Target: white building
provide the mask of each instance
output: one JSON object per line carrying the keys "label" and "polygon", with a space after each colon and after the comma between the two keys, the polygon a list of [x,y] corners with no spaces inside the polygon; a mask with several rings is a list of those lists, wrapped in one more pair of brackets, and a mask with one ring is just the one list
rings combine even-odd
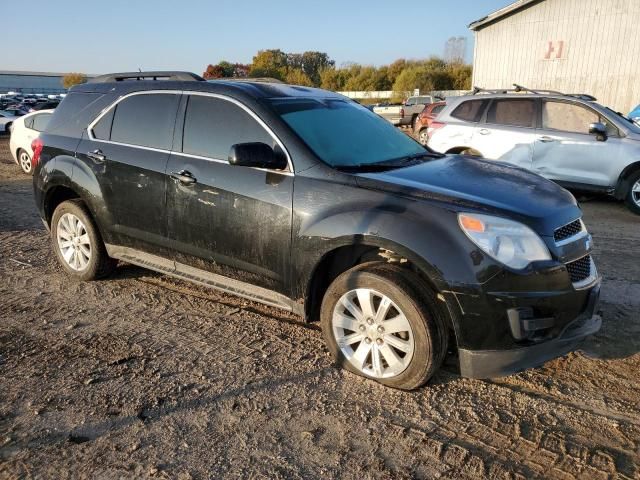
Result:
{"label": "white building", "polygon": [[584,93],[594,95],[601,103],[626,114],[640,102],[640,0],[519,0],[468,25],[475,35],[473,85],[485,88],[506,88],[515,83],[531,88],[558,90],[567,93]]}

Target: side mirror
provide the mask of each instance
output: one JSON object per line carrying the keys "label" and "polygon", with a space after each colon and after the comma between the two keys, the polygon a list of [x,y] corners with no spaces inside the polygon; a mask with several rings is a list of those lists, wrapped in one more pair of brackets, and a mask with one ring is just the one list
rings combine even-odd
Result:
{"label": "side mirror", "polygon": [[606,125],[600,122],[590,123],[589,130],[589,134],[595,135],[598,141],[607,141]]}
{"label": "side mirror", "polygon": [[287,160],[284,154],[277,152],[270,146],[264,143],[258,142],[252,142],[248,143],[241,143],[232,145],[228,158],[229,165],[272,169],[281,170],[287,168]]}

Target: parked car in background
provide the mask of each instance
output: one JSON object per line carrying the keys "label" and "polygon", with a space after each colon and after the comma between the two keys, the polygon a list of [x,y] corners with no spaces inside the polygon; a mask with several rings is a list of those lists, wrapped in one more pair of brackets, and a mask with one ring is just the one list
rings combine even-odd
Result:
{"label": "parked car in background", "polygon": [[33,154],[32,143],[46,127],[54,110],[43,110],[36,112],[27,114],[16,119],[13,123],[9,145],[11,154],[18,165],[20,166],[24,173],[32,174],[32,158]]}
{"label": "parked car in background", "polygon": [[113,273],[118,259],[290,311],[321,324],[323,336],[338,365],[394,388],[413,389],[423,384],[438,370],[450,346],[456,345],[462,376],[482,378],[504,375],[537,365],[573,349],[582,338],[599,330],[602,320],[595,314],[601,281],[591,256],[592,243],[573,195],[557,185],[530,172],[483,160],[433,153],[380,117],[339,94],[315,88],[227,79],[209,82],[187,72],[134,72],[106,75],[73,87],[53,115],[44,133],[34,141],[34,199],[44,223],[50,229],[53,253],[66,273],[74,280],[92,280]]}
{"label": "parked car in background", "polygon": [[4,109],[2,109],[2,112],[4,112],[10,115],[17,117],[19,117],[29,113],[27,108],[22,106],[15,105],[11,105]]}
{"label": "parked car in background", "polygon": [[374,107],[373,111],[393,124],[397,126],[408,126],[415,127],[415,122],[418,116],[423,109],[425,105],[431,104],[434,100],[432,96],[414,96],[408,98],[404,103],[400,104]]}
{"label": "parked car in background", "polygon": [[44,110],[51,110],[56,108],[60,102],[59,101],[55,101],[47,100],[48,101],[39,102],[31,107],[29,110],[30,114],[32,112]]}
{"label": "parked car in background", "polygon": [[4,111],[0,111],[0,131],[3,132],[9,133],[11,129],[13,123],[18,117],[14,115],[10,112]]}
{"label": "parked car in background", "polygon": [[424,107],[423,111],[419,114],[415,123],[414,133],[417,137],[419,142],[423,145],[427,145],[430,124],[444,108],[446,104],[445,100],[439,102],[435,102]]}
{"label": "parked car in background", "polygon": [[510,91],[477,90],[477,95],[449,98],[446,107],[432,124],[428,144],[434,150],[445,153],[461,153],[509,163],[533,171],[566,187],[578,190],[607,193],[625,201],[631,211],[640,215],[640,127],[631,120],[608,108],[597,103],[595,98],[587,95],[567,95],[559,92],[529,90],[522,86]]}

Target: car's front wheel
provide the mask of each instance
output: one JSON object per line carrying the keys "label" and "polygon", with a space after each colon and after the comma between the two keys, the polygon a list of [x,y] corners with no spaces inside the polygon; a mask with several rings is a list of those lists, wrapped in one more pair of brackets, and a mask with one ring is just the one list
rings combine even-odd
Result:
{"label": "car's front wheel", "polygon": [[630,183],[629,182],[630,187],[626,197],[626,203],[629,209],[634,213],[640,215],[640,170],[631,176]]}
{"label": "car's front wheel", "polygon": [[18,158],[19,164],[24,173],[28,174],[32,174],[32,163],[30,155],[25,150],[21,149],[18,152]]}
{"label": "car's front wheel", "polygon": [[350,371],[392,387],[409,390],[419,387],[428,381],[441,364],[446,353],[448,333],[436,305],[433,293],[423,286],[419,278],[402,268],[382,263],[372,263],[356,267],[340,275],[328,288],[321,307],[321,321],[323,333],[329,349],[339,365]]}
{"label": "car's front wheel", "polygon": [[51,223],[51,234],[53,242],[53,247],[60,263],[66,272],[72,277],[79,280],[91,280],[103,277],[111,273],[114,269],[117,262],[108,256],[100,234],[92,218],[85,205],[79,200],[70,200],[61,203],[54,211]]}

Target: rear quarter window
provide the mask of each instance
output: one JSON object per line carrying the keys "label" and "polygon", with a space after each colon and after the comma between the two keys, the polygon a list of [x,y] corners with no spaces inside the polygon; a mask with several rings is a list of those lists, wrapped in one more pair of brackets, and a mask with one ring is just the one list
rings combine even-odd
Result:
{"label": "rear quarter window", "polygon": [[65,136],[80,137],[82,132],[106,105],[111,102],[111,96],[100,93],[70,92],[62,101],[55,110],[47,126],[47,133]]}
{"label": "rear quarter window", "polygon": [[454,118],[470,122],[478,122],[480,119],[484,110],[486,104],[486,100],[470,100],[463,102],[457,107],[452,111],[451,116]]}

